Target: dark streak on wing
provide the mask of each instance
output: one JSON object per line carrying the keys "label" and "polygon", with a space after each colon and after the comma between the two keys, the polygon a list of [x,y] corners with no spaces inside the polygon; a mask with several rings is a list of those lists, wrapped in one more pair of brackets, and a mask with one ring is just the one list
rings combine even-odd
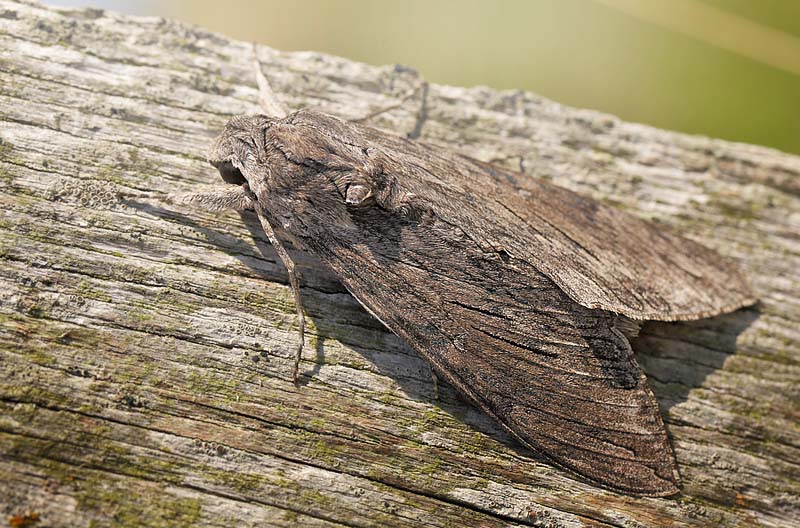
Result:
{"label": "dark streak on wing", "polygon": [[[369,129],[360,129],[366,140],[384,156],[384,170],[395,176],[401,190],[416,195],[441,220],[459,227],[486,250],[501,247],[512,255],[527,261],[551,279],[575,301],[585,306],[600,308],[640,320],[687,320],[704,318],[731,311],[755,303],[755,296],[738,267],[711,250],[676,233],[570,191],[530,177],[512,178],[508,171],[433,146],[407,140]],[[525,189],[531,195],[524,199],[517,191]]]}

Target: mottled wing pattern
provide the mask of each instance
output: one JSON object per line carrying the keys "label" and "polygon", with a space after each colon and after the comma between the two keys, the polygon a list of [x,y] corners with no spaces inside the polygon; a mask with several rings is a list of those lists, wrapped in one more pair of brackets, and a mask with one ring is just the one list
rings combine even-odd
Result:
{"label": "mottled wing pattern", "polygon": [[660,496],[677,492],[678,477],[674,458],[654,398],[624,336],[614,327],[615,315],[586,308],[571,300],[549,279],[527,263],[480,250],[457,228],[426,214],[400,223],[381,208],[367,207],[351,211],[352,232],[359,236],[349,240],[345,232],[322,232],[301,242],[331,266],[343,283],[364,306],[433,365],[436,371],[478,406],[501,423],[522,442],[595,483],[629,493]]}
{"label": "mottled wing pattern", "polygon": [[[679,480],[673,455],[655,400],[623,334],[617,329],[619,313],[634,319],[694,319],[728,311],[753,302],[753,296],[737,268],[712,251],[651,224],[558,187],[526,178],[525,189],[515,183],[516,175],[437,147],[411,141],[312,112],[300,111],[283,120],[255,126],[253,134],[237,141],[249,149],[241,164],[252,188],[275,222],[330,266],[353,295],[391,330],[408,341],[447,380],[521,440],[556,462],[603,486],[634,494],[661,496],[677,493]],[[351,184],[371,191],[368,201],[345,203]]]}
{"label": "mottled wing pattern", "polygon": [[491,175],[510,189],[518,188],[517,199],[508,200],[506,205],[515,216],[541,232],[548,240],[549,258],[536,261],[537,267],[551,278],[572,298],[586,306],[597,307],[645,320],[690,320],[715,316],[755,303],[756,299],[748,282],[735,263],[722,257],[716,252],[669,229],[644,220],[561,187],[529,177],[522,178],[497,170],[490,166],[467,158],[467,163],[476,165],[479,173]]}
{"label": "mottled wing pattern", "polygon": [[[669,320],[698,319],[732,311],[755,302],[755,297],[737,266],[715,252],[676,233],[560,187],[504,170],[443,149],[363,127],[352,127],[375,152],[374,156],[383,164],[385,172],[400,192],[413,196],[433,210],[438,217],[465,230],[485,249],[497,248],[529,262],[555,282],[571,298],[584,306],[604,309],[636,319]],[[341,121],[308,112],[299,112],[294,122],[316,128],[342,129]]]}

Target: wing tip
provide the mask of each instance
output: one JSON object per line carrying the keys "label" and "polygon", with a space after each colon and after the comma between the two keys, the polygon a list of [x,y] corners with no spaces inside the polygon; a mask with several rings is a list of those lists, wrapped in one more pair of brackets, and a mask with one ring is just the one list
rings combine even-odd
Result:
{"label": "wing tip", "polygon": [[750,307],[758,304],[760,300],[749,288],[733,301],[724,304],[713,306],[707,306],[701,309],[681,311],[650,311],[650,312],[626,310],[620,310],[620,306],[606,306],[601,304],[592,307],[596,309],[600,309],[625,316],[635,321],[661,321],[665,322],[688,321],[710,318],[730,313],[740,309]]}
{"label": "wing tip", "polygon": [[659,497],[669,497],[677,495],[681,493],[681,489],[679,485],[673,483],[669,486],[662,490],[657,492],[650,495],[644,495],[642,496]]}
{"label": "wing tip", "polygon": [[669,497],[677,495],[681,493],[681,479],[677,472],[677,468],[673,468],[673,475],[669,478],[658,477],[653,479],[650,483],[652,485],[627,491],[628,494],[644,497]]}
{"label": "wing tip", "polygon": [[645,497],[670,497],[681,493],[681,478],[678,469],[676,460],[674,456],[674,452],[670,448],[669,453],[670,453],[666,475],[662,474],[656,474],[649,480],[650,486],[646,489],[642,489],[640,493],[633,492],[637,495]]}
{"label": "wing tip", "polygon": [[633,319],[640,320],[649,320],[669,322],[682,321],[689,321],[710,318],[733,312],[737,310],[755,305],[760,301],[749,291],[747,296],[743,296],[736,301],[720,306],[701,310],[681,312],[637,314],[623,314]]}
{"label": "wing tip", "polygon": [[[600,476],[588,474],[578,468],[559,462],[555,464],[565,468],[576,476],[592,485],[617,493],[638,497],[670,497],[680,494],[682,484],[674,456],[670,456],[670,461],[665,461],[668,465],[664,473],[657,471],[652,466],[647,466],[648,471],[640,478],[631,478],[632,474],[607,474]],[[546,455],[549,460],[553,459]]]}
{"label": "wing tip", "polygon": [[646,298],[636,297],[637,301],[626,301],[625,295],[609,295],[586,290],[566,282],[555,274],[544,272],[554,283],[576,303],[591,309],[598,309],[625,316],[636,321],[650,320],[667,322],[696,320],[714,317],[732,312],[758,303],[759,299],[744,272],[731,261],[727,266],[720,264],[720,275],[715,278],[708,278],[704,294],[698,295],[689,287],[689,283],[674,285],[673,291],[681,292],[679,296],[662,293],[653,297],[659,302],[649,302]]}
{"label": "wing tip", "polygon": [[669,485],[657,489],[647,490],[634,490],[630,491],[622,490],[613,490],[616,491],[621,491],[629,495],[640,497],[662,498],[675,496],[681,493],[680,485],[670,482]]}
{"label": "wing tip", "polygon": [[[565,468],[580,479],[592,485],[617,493],[638,497],[652,497],[657,498],[674,496],[682,493],[682,484],[681,479],[674,456],[671,456],[664,473],[655,470],[652,466],[647,466],[648,471],[639,478],[632,478],[631,474],[618,475],[608,474],[601,476],[591,475],[577,468],[566,465],[562,462],[555,462],[560,466]],[[548,459],[553,460],[547,455]]]}

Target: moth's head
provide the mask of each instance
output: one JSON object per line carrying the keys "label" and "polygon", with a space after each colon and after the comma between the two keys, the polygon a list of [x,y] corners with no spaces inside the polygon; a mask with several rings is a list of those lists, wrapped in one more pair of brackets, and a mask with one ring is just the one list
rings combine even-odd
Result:
{"label": "moth's head", "polygon": [[210,164],[217,168],[223,181],[228,184],[240,185],[248,182],[243,172],[248,158],[253,158],[256,154],[256,143],[254,139],[254,133],[267,127],[273,119],[257,115],[249,116],[243,115],[232,118],[213,142],[208,152],[208,160]]}
{"label": "moth's head", "polygon": [[334,117],[311,111],[299,111],[282,118],[261,115],[239,116],[231,119],[209,149],[208,160],[219,172],[225,184],[215,186],[214,190],[191,193],[180,197],[180,202],[195,204],[214,211],[257,209],[265,215],[270,224],[300,238],[316,236],[315,226],[335,226],[356,229],[356,224],[378,212],[397,214],[405,221],[415,216],[410,199],[414,189],[406,189],[399,185],[394,171],[386,171],[396,163],[385,152],[381,142],[375,142],[372,131]]}
{"label": "moth's head", "polygon": [[298,111],[284,118],[274,118],[262,115],[237,116],[231,119],[209,148],[208,161],[217,168],[224,183],[240,186],[246,183],[259,199],[265,199],[277,192],[288,198],[293,194],[298,196],[325,188],[331,191],[330,198],[340,198],[342,202],[352,205],[365,201],[372,193],[370,175],[375,173],[373,157],[358,127],[333,117],[309,111]]}

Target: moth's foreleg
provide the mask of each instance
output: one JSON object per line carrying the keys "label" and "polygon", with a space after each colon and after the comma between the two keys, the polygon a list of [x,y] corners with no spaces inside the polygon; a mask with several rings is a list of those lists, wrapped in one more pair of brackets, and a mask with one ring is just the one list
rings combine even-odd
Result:
{"label": "moth's foreleg", "polygon": [[224,185],[205,186],[193,192],[177,193],[172,193],[167,196],[167,201],[172,203],[196,206],[209,211],[216,212],[221,212],[227,210],[243,211],[248,210],[253,210],[254,206],[253,202],[246,190],[242,186]]}
{"label": "moth's foreleg", "polygon": [[294,382],[298,382],[299,370],[299,364],[304,346],[305,320],[300,292],[299,279],[295,268],[295,264],[273,229],[267,218],[265,209],[263,204],[259,203],[256,196],[249,188],[246,184],[242,187],[249,197],[264,231],[279,257],[287,269],[289,277],[290,285],[294,295],[299,327],[299,343],[295,353],[292,378]]}
{"label": "moth's foreleg", "polygon": [[295,353],[293,369],[292,375],[293,381],[297,382],[299,374],[299,364],[304,346],[305,321],[300,292],[299,281],[295,267],[295,264],[282,244],[275,234],[274,230],[266,219],[263,213],[260,205],[257,205],[256,211],[263,228],[279,257],[286,267],[288,272],[290,285],[294,295],[299,327],[299,343]]}
{"label": "moth's foreleg", "polygon": [[264,231],[288,271],[290,285],[294,294],[299,323],[299,344],[295,353],[292,378],[296,382],[298,378],[300,359],[304,345],[305,321],[299,287],[299,281],[294,263],[267,220],[262,205],[258,203],[256,196],[250,189],[248,184],[238,185],[227,185],[206,186],[194,192],[178,193],[170,193],[166,198],[170,203],[193,205],[214,212],[221,212],[227,210],[243,211],[248,210],[254,210],[257,214]]}

